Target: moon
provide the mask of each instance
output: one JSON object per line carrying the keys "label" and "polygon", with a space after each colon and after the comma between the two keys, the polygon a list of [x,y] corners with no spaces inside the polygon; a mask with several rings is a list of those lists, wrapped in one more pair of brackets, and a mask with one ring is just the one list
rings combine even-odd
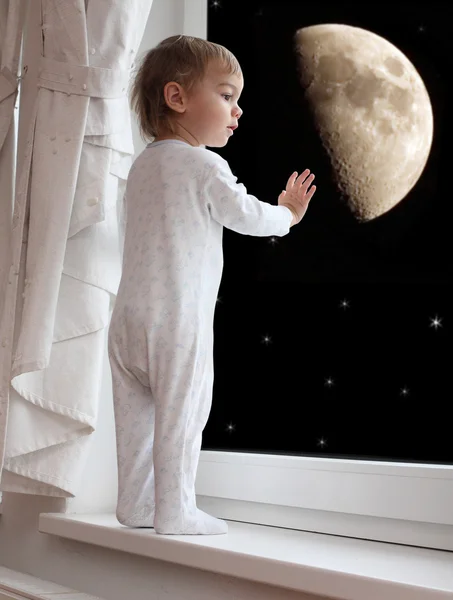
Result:
{"label": "moon", "polygon": [[375,33],[356,27],[340,24],[322,24],[296,30],[294,38],[300,81],[322,143],[329,157],[337,187],[355,219],[361,222],[369,221],[386,213],[404,199],[420,178],[429,157],[433,136],[433,113],[428,92],[416,68],[398,48]]}

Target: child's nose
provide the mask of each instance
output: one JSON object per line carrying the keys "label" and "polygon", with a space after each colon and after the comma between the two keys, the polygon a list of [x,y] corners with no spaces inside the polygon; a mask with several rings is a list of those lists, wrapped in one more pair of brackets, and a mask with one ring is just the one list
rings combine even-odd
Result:
{"label": "child's nose", "polygon": [[238,106],[237,106],[235,110],[234,116],[238,119],[243,113],[242,109]]}

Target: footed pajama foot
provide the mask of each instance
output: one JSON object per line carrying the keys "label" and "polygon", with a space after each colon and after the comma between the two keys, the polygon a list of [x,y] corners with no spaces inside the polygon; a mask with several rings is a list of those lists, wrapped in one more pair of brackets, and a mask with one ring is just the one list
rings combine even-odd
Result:
{"label": "footed pajama foot", "polygon": [[155,533],[167,535],[209,535],[224,534],[228,532],[228,526],[225,521],[216,518],[196,508],[195,514],[192,514],[184,519],[178,517],[155,518]]}
{"label": "footed pajama foot", "polygon": [[154,513],[148,513],[144,515],[142,512],[128,516],[117,510],[116,517],[119,523],[127,527],[136,528],[154,528]]}

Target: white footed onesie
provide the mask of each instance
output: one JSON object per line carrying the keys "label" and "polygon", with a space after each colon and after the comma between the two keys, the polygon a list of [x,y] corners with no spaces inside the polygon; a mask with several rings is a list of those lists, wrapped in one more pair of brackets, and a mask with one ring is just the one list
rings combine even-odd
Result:
{"label": "white footed onesie", "polygon": [[256,236],[285,236],[289,231],[293,213],[287,208],[262,202],[248,193],[232,173],[226,161],[214,152],[175,139],[151,143],[135,161],[129,176],[126,192],[126,226],[122,276],[109,330],[109,356],[112,374],[118,462],[118,494],[117,517],[121,524],[132,527],[154,527],[159,534],[219,534],[227,532],[227,523],[200,511],[196,505],[195,486],[202,436],[211,408],[213,384],[213,332],[214,314],[223,266],[222,232],[224,226],[241,234]]}

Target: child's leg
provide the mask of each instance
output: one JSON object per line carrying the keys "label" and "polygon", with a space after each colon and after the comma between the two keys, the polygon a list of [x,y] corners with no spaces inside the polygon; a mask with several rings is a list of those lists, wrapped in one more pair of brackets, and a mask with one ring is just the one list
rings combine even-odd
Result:
{"label": "child's leg", "polygon": [[194,340],[188,344],[178,344],[175,350],[165,357],[158,370],[163,376],[159,380],[151,381],[152,388],[156,390],[156,420],[154,454],[154,460],[156,484],[156,511],[154,523],[156,532],[162,534],[217,534],[226,533],[228,529],[226,522],[215,518],[199,510],[196,505],[195,482],[201,446],[202,433],[208,418],[212,401],[213,367],[210,343],[201,344],[199,340]]}
{"label": "child's leg", "polygon": [[117,519],[121,524],[131,527],[153,527],[155,510],[154,475],[152,455],[154,432],[155,407],[150,388],[142,384],[134,374],[122,367],[116,359],[113,353],[109,353],[109,357],[112,375],[116,436],[118,471],[118,492]]}

